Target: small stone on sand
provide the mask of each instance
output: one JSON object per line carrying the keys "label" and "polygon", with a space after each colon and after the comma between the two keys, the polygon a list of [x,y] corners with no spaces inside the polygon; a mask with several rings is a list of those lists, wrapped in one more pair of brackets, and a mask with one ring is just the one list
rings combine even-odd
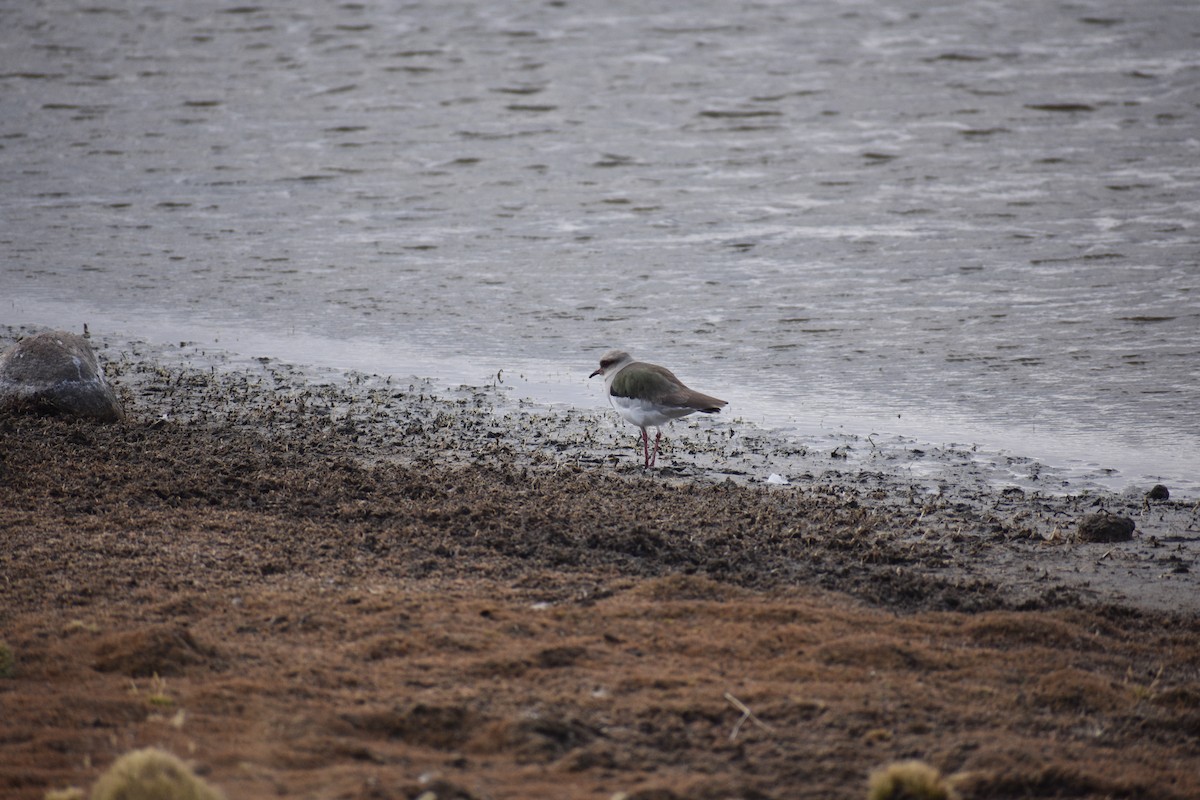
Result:
{"label": "small stone on sand", "polygon": [[1164,501],[1169,499],[1170,495],[1169,489],[1165,486],[1161,484],[1156,485],[1147,492],[1146,497],[1148,500],[1157,501]]}

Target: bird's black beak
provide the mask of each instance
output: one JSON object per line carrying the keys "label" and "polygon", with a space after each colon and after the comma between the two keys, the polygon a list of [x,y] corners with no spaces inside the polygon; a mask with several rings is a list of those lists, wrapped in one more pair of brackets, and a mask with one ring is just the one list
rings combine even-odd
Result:
{"label": "bird's black beak", "polygon": [[596,376],[596,375],[600,375],[603,374],[603,368],[599,368],[589,375],[589,379]]}

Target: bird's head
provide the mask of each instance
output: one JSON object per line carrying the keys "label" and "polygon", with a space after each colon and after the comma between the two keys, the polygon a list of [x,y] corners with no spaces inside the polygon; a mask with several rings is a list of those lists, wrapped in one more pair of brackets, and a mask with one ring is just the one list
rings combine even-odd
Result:
{"label": "bird's head", "polygon": [[592,372],[589,378],[599,375],[606,375],[611,370],[617,369],[633,359],[627,352],[619,350],[611,350],[602,356],[599,363],[599,368]]}

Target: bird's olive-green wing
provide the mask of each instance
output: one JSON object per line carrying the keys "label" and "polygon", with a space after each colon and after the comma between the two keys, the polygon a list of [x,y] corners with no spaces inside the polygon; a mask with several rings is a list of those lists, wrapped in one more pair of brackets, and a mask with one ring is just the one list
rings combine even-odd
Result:
{"label": "bird's olive-green wing", "polygon": [[642,398],[661,405],[695,409],[711,413],[719,410],[726,402],[694,391],[685,386],[672,372],[662,366],[638,362],[634,362],[621,370],[612,382],[611,392],[615,397]]}

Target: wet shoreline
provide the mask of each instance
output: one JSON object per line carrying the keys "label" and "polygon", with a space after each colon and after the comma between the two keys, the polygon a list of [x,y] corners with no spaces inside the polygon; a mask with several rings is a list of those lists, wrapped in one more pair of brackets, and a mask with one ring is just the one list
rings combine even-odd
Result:
{"label": "wet shoreline", "polygon": [[[832,505],[868,511],[881,537],[916,554],[905,560],[916,573],[941,580],[970,580],[1004,587],[1000,604],[1025,604],[1048,592],[1067,592],[1079,602],[1125,605],[1170,612],[1195,611],[1200,557],[1200,506],[1190,499],[1150,500],[1140,493],[1045,494],[1011,485],[996,485],[969,449],[889,451],[848,436],[826,450],[797,446],[737,419],[717,428],[702,420],[674,424],[666,432],[660,468],[642,471],[635,432],[606,409],[539,406],[521,398],[518,388],[501,383],[443,389],[430,380],[305,368],[267,358],[238,359],[225,352],[183,342],[177,347],[131,341],[108,344],[96,341],[109,378],[124,398],[132,429],[174,427],[316,442],[322,450],[362,464],[517,470],[550,477],[588,472],[637,483],[658,482],[669,487],[734,486],[745,492],[825,499]],[[1074,542],[1080,520],[1096,511],[1131,518],[1138,528],[1132,541],[1109,545]]]}
{"label": "wet shoreline", "polygon": [[[1027,492],[1057,496],[1091,493],[1141,495],[1160,482],[1168,486],[1175,497],[1200,500],[1200,480],[1187,454],[1187,436],[1154,444],[1119,431],[1111,435],[1083,435],[1080,430],[1059,428],[1034,416],[1021,420],[980,420],[938,409],[891,408],[881,394],[869,409],[858,399],[809,387],[787,400],[761,391],[734,391],[703,371],[714,364],[702,350],[683,360],[678,369],[694,382],[712,383],[735,399],[719,418],[707,421],[715,434],[745,434],[762,440],[761,457],[735,467],[752,478],[810,476],[830,469],[855,472],[864,470],[900,474],[932,491],[967,480],[999,490],[1017,487]],[[451,356],[401,343],[352,338],[345,340],[257,327],[227,327],[210,322],[181,322],[164,311],[147,316],[112,315],[90,307],[58,302],[44,302],[18,301],[19,317],[91,321],[93,329],[113,334],[96,338],[117,354],[135,347],[158,353],[167,362],[219,368],[259,364],[260,358],[303,367],[313,380],[342,382],[348,374],[375,375],[447,391],[460,386],[485,386],[500,390],[493,401],[499,412],[537,409],[594,412],[606,431],[621,427],[607,410],[598,382],[585,379],[599,351],[564,362],[543,360],[510,362],[495,356],[459,354]],[[9,326],[8,331],[41,329],[36,325]],[[683,430],[696,421],[687,419],[668,430]]]}

